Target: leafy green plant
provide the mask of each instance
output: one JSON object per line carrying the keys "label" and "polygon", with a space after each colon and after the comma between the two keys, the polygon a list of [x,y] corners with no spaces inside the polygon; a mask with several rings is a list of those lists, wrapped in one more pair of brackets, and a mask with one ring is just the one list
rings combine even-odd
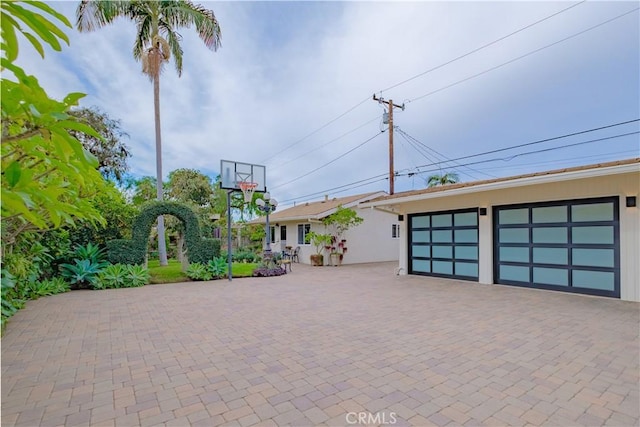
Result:
{"label": "leafy green plant", "polygon": [[145,285],[149,283],[150,277],[149,269],[143,266],[139,265],[127,265],[127,279],[129,287],[140,287]]}
{"label": "leafy green plant", "polygon": [[14,276],[6,270],[2,268],[1,273],[1,280],[0,284],[1,292],[1,315],[0,317],[1,321],[0,325],[3,328],[7,320],[24,305],[24,301],[16,298],[13,292],[16,284]]}
{"label": "leafy green plant", "polygon": [[106,267],[98,273],[92,284],[94,290],[139,287],[143,286],[149,282],[150,276],[148,268],[138,265],[113,264]]}
{"label": "leafy green plant", "polygon": [[94,289],[104,289],[121,288],[126,287],[128,273],[127,266],[123,264],[112,264],[107,266],[97,274],[96,278],[92,284]]}
{"label": "leafy green plant", "polygon": [[79,289],[90,288],[92,287],[97,275],[103,267],[100,263],[95,263],[88,259],[76,259],[73,264],[61,264],[61,273],[64,278],[67,279],[72,286]]}
{"label": "leafy green plant", "polygon": [[221,257],[217,257],[209,261],[208,266],[208,271],[212,274],[213,278],[218,279],[224,276],[228,271],[228,265],[227,260]]}
{"label": "leafy green plant", "polygon": [[74,249],[73,258],[78,259],[88,259],[93,263],[100,264],[102,267],[107,265],[106,259],[106,254],[105,250],[96,245],[91,244],[93,243],[89,243],[85,246],[79,245]]}
{"label": "leafy green plant", "polygon": [[209,280],[213,279],[213,274],[209,270],[207,265],[200,263],[191,263],[188,267],[185,273],[190,279],[198,281]]}
{"label": "leafy green plant", "polygon": [[56,276],[56,278],[46,279],[33,282],[28,284],[27,287],[29,294],[29,299],[38,299],[39,297],[53,295],[70,291],[70,285],[61,278]]}

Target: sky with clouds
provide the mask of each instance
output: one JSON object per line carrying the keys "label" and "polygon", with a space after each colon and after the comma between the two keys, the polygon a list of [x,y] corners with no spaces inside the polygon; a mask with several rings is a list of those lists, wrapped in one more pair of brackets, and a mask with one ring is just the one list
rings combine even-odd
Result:
{"label": "sky with clouds", "polygon": [[[180,168],[194,168],[215,178],[222,158],[267,166],[267,187],[282,204],[388,189],[388,132],[382,122],[383,106],[372,100],[372,94],[405,106],[404,111],[394,108],[396,192],[425,187],[425,179],[433,173],[457,172],[463,182],[640,156],[639,121],[570,137],[479,156],[483,153],[640,118],[640,21],[637,2],[197,2],[214,11],[222,29],[222,47],[215,53],[207,49],[192,29],[182,29],[184,57],[182,77],[178,77],[171,63],[161,76],[161,103],[164,173]],[[155,148],[152,85],[132,56],[135,25],[123,19],[110,26],[87,34],[68,29],[71,44],[60,53],[49,52],[43,61],[34,51],[22,48],[18,63],[36,76],[52,96],[60,98],[70,92],[85,92],[82,106],[96,106],[122,122],[133,156],[129,161],[133,176],[155,176]],[[77,2],[51,2],[53,6],[74,21]]]}

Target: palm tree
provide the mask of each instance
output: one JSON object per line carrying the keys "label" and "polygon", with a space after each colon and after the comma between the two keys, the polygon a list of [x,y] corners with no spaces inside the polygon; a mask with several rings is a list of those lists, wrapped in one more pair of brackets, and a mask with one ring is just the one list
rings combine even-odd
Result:
{"label": "palm tree", "polygon": [[[160,110],[160,75],[164,66],[173,54],[176,71],[181,76],[183,51],[180,45],[182,38],[177,29],[190,27],[194,25],[199,36],[207,47],[214,51],[220,46],[221,30],[213,11],[206,9],[187,0],[168,0],[156,1],[150,0],[110,1],[82,0],[76,11],[78,31],[92,31],[110,24],[121,16],[136,23],[137,32],[133,50],[134,59],[142,62],[142,71],[153,81],[155,123],[157,187],[157,200],[163,200]],[[158,216],[158,242],[160,265],[167,265],[167,256],[164,235],[164,217]]]}
{"label": "palm tree", "polygon": [[440,174],[436,174],[432,175],[427,178],[427,187],[430,188],[444,185],[453,184],[459,182],[459,178],[458,174],[451,172]]}

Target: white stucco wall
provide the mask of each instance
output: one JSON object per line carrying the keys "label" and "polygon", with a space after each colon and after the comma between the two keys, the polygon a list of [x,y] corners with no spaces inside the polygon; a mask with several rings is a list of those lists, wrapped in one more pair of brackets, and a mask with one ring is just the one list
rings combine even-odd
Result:
{"label": "white stucco wall", "polygon": [[[363,223],[347,231],[343,237],[347,240],[345,244],[347,251],[343,259],[343,264],[351,264],[372,262],[393,261],[398,260],[400,238],[392,238],[392,224],[399,224],[397,216],[369,208],[360,209],[355,208],[359,216],[364,219]],[[310,255],[315,254],[315,247],[310,244],[298,244],[297,240],[298,224],[311,224],[311,230],[320,233],[328,233],[323,224],[309,221],[278,221],[279,225],[276,229],[276,240],[272,245],[273,251],[278,251],[284,246],[300,247],[300,263],[310,264]],[[284,224],[287,228],[286,242],[280,241],[280,228]],[[325,264],[328,263],[328,256],[325,251]]]}
{"label": "white stucco wall", "polygon": [[399,267],[403,268],[402,275],[408,272],[407,214],[481,207],[487,207],[487,216],[480,216],[479,233],[479,283],[493,283],[493,256],[492,207],[502,205],[619,196],[620,246],[620,280],[621,300],[640,301],[640,235],[640,207],[626,208],[626,196],[640,196],[640,172],[628,173],[571,180],[494,190],[473,192],[465,194],[404,203],[395,205],[396,209],[406,217],[403,224],[399,258]]}

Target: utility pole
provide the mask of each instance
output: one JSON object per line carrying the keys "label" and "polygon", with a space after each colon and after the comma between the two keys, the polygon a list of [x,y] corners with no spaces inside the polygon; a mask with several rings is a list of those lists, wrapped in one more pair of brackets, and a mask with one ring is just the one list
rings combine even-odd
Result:
{"label": "utility pole", "polygon": [[401,105],[394,104],[392,100],[386,101],[383,97],[377,98],[375,94],[373,96],[373,100],[388,106],[389,142],[389,194],[392,195],[394,194],[394,180],[395,176],[394,165],[394,159],[393,136],[393,107],[401,108],[404,112],[405,107],[404,103]]}

